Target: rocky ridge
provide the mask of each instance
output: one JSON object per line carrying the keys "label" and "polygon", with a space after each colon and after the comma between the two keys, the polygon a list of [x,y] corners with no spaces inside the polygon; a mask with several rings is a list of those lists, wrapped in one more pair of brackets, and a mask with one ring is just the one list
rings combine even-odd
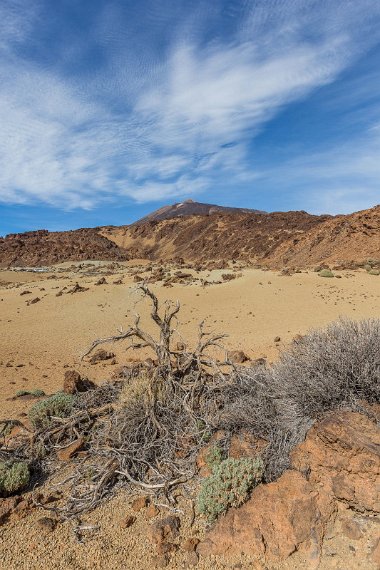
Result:
{"label": "rocky ridge", "polygon": [[207,214],[197,214],[144,221],[128,226],[109,226],[65,232],[49,232],[45,230],[9,235],[0,239],[0,266],[28,266],[49,265],[66,261],[81,261],[87,259],[109,260],[148,259],[153,261],[184,260],[189,263],[200,264],[215,263],[226,267],[230,261],[239,261],[247,265],[255,265],[276,269],[289,268],[294,269],[312,267],[319,264],[327,264],[333,267],[354,269],[372,259],[380,265],[380,205],[371,209],[344,216],[316,216],[303,212],[248,213],[239,211],[235,213],[208,210]]}

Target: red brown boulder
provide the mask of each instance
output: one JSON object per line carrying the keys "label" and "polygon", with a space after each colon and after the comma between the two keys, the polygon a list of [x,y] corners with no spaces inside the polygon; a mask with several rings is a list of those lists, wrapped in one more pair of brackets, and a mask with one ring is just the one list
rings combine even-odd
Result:
{"label": "red brown boulder", "polygon": [[335,498],[347,502],[351,508],[360,511],[380,512],[380,431],[376,424],[367,417],[358,413],[350,412],[331,413],[309,431],[306,440],[293,451],[291,457],[292,467],[308,475],[309,482],[318,488],[323,487],[325,491]]}
{"label": "red brown boulder", "polygon": [[278,481],[257,487],[248,502],[239,509],[230,509],[225,516],[219,520],[204,542],[198,546],[198,553],[202,555],[211,555],[237,556],[242,553],[275,561],[285,559],[298,550],[302,549],[308,552],[311,558],[317,558],[326,523],[334,512],[335,508],[334,502],[323,493],[318,493],[299,472],[290,470],[284,473]]}
{"label": "red brown boulder", "polygon": [[[276,481],[256,488],[248,502],[238,509],[230,509],[225,516],[218,521],[209,533],[205,541],[199,545],[197,550],[200,555],[223,555],[227,557],[236,557],[242,553],[256,559],[263,559],[270,563],[278,564],[297,551],[303,553],[309,568],[318,565],[327,527],[333,524],[339,506],[370,514],[380,513],[380,432],[375,422],[365,416],[352,412],[336,412],[328,415],[310,430],[304,442],[295,448],[291,456],[291,469],[287,471]],[[346,522],[343,531],[351,540],[359,540],[362,532],[351,522]]]}
{"label": "red brown boulder", "polygon": [[84,392],[94,388],[95,384],[91,381],[85,378],[82,378],[78,372],[74,370],[67,370],[64,376],[64,380],[63,391],[68,394],[74,394],[78,392]]}

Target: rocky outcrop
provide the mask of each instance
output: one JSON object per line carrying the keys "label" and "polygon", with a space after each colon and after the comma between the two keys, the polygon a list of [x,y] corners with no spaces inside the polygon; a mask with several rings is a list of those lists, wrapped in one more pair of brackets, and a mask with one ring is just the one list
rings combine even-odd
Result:
{"label": "rocky outcrop", "polygon": [[209,533],[205,541],[198,546],[198,553],[204,556],[213,554],[231,557],[243,554],[272,563],[281,563],[296,552],[303,552],[309,568],[318,565],[327,529],[333,522],[339,507],[342,503],[355,511],[371,515],[380,512],[380,431],[375,422],[360,414],[351,412],[340,412],[328,416],[310,430],[305,441],[294,450],[291,459],[291,468],[275,482],[257,487],[248,502],[239,509],[230,509],[224,518],[219,520]]}
{"label": "rocky outcrop", "polygon": [[342,412],[336,415],[330,415],[310,430],[305,441],[293,451],[291,459],[293,468],[307,475],[310,484],[317,489],[323,489],[324,493],[337,499],[346,502],[349,507],[358,511],[380,512],[380,431],[375,422],[360,414],[349,412]]}
{"label": "rocky outcrop", "polygon": [[63,391],[68,394],[75,394],[78,392],[85,392],[89,390],[93,389],[97,386],[94,383],[86,378],[82,378],[78,372],[74,370],[67,370],[64,375]]}
{"label": "rocky outcrop", "polygon": [[49,232],[45,230],[16,234],[12,234],[0,239],[0,266],[39,266],[50,265],[67,261],[79,261],[91,259],[100,260],[114,260],[121,261],[129,258],[127,252],[119,248],[114,242],[99,234],[96,228],[86,228],[82,229],[64,232]]}

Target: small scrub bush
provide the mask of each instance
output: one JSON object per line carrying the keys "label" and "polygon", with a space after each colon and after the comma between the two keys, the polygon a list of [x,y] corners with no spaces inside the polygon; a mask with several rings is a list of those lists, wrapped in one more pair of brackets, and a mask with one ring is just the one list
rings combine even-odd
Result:
{"label": "small scrub bush", "polygon": [[41,389],[35,389],[30,392],[33,396],[38,397],[42,397],[46,395],[44,391]]}
{"label": "small scrub bush", "polygon": [[44,428],[48,426],[51,420],[51,417],[61,417],[61,418],[69,416],[71,412],[74,399],[72,395],[60,392],[33,405],[29,411],[29,419],[35,429]]}
{"label": "small scrub bush", "polygon": [[16,397],[23,397],[21,396],[29,395],[30,393],[29,391],[25,390],[18,390],[16,393]]}
{"label": "small scrub bush", "polygon": [[332,271],[328,269],[323,269],[319,272],[319,276],[321,277],[330,278],[334,277],[334,275]]}
{"label": "small scrub bush", "polygon": [[254,486],[258,484],[262,478],[263,472],[263,463],[260,458],[256,459],[248,458],[234,459],[230,458],[222,461],[214,466],[212,475],[206,478],[203,483],[198,498],[197,506],[198,511],[206,516],[210,522],[214,521],[231,507],[237,507],[244,503],[249,497],[250,493]]}
{"label": "small scrub bush", "polygon": [[0,462],[0,496],[14,493],[24,488],[28,485],[30,477],[29,468],[25,462]]}
{"label": "small scrub bush", "polygon": [[369,272],[370,275],[380,275],[380,270],[376,269],[371,269]]}
{"label": "small scrub bush", "polygon": [[35,389],[31,391],[25,390],[20,390],[16,392],[16,397],[28,396],[41,397],[45,396],[46,395],[44,391],[40,389]]}
{"label": "small scrub bush", "polygon": [[205,455],[205,460],[208,467],[212,470],[223,461],[223,453],[222,449],[218,446],[216,445],[212,445]]}

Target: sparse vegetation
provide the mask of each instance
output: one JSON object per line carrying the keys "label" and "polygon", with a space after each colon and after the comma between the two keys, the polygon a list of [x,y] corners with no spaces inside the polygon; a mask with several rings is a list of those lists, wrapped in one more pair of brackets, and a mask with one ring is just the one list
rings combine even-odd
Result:
{"label": "sparse vegetation", "polygon": [[25,488],[29,484],[30,475],[28,465],[24,462],[20,461],[12,462],[13,461],[6,462],[0,461],[0,496],[5,495],[12,494]]}
{"label": "sparse vegetation", "polygon": [[[134,324],[114,337],[96,340],[84,356],[103,343],[130,341],[129,348],[150,347],[155,358],[125,369],[118,379],[74,396],[59,393],[36,404],[30,410],[29,417],[35,430],[32,444],[24,441],[20,448],[7,454],[17,454],[17,460],[37,459],[42,472],[60,468],[56,458],[56,448],[64,448],[81,438],[85,441],[86,457],[79,462],[70,483],[63,512],[64,517],[76,516],[95,507],[117,486],[140,487],[168,495],[175,486],[190,480],[196,475],[196,455],[217,431],[223,430],[223,441],[212,444],[206,461],[212,466],[212,477],[203,485],[198,508],[210,519],[245,500],[253,486],[261,477],[267,482],[277,478],[289,464],[289,453],[294,445],[302,441],[308,429],[324,412],[338,408],[362,409],[363,399],[371,403],[380,402],[380,363],[379,358],[380,320],[355,321],[341,321],[297,339],[272,368],[261,364],[245,367],[232,364],[224,350],[219,360],[209,355],[208,349],[218,350],[223,335],[208,335],[201,324],[197,344],[193,349],[176,334],[176,317],[180,306],[167,303],[160,307],[156,296],[143,284],[138,289],[152,304],[151,316],[157,328],[158,335],[147,334],[140,326],[139,316]],[[228,458],[229,438],[241,430],[268,442],[261,454],[261,462]]]}
{"label": "sparse vegetation", "polygon": [[60,392],[33,405],[29,411],[29,419],[35,429],[39,429],[46,428],[52,421],[54,417],[63,418],[69,416],[72,410],[74,396]]}
{"label": "sparse vegetation", "polygon": [[263,461],[259,458],[256,459],[248,458],[235,459],[229,458],[219,462],[214,463],[213,471],[211,475],[204,480],[199,494],[197,503],[198,511],[206,516],[210,522],[212,522],[231,507],[238,507],[248,499],[253,487],[259,483],[262,477],[263,471]]}
{"label": "sparse vegetation", "polygon": [[223,451],[220,446],[215,444],[216,445],[212,445],[208,451],[205,456],[205,460],[208,467],[212,470],[223,461]]}
{"label": "sparse vegetation", "polygon": [[38,397],[42,397],[46,395],[44,391],[40,389],[35,389],[30,391],[28,390],[20,390],[16,392],[16,397],[29,396]]}
{"label": "sparse vegetation", "polygon": [[35,389],[30,392],[33,396],[38,397],[44,397],[46,395],[44,391],[41,389]]}
{"label": "sparse vegetation", "polygon": [[273,480],[289,465],[289,450],[302,440],[314,421],[327,411],[344,407],[355,410],[362,409],[362,400],[372,403],[380,402],[380,358],[378,349],[380,341],[380,320],[372,319],[359,322],[346,320],[333,323],[324,330],[315,330],[294,343],[290,349],[282,354],[278,362],[270,368],[256,367],[245,369],[236,379],[236,384],[231,386],[229,400],[226,404],[221,423],[223,427],[233,430],[238,426],[243,427],[255,435],[265,439],[270,443],[264,454],[266,480]]}
{"label": "sparse vegetation", "polygon": [[334,276],[333,272],[331,270],[327,269],[323,269],[317,274],[321,277],[328,278],[333,278]]}

